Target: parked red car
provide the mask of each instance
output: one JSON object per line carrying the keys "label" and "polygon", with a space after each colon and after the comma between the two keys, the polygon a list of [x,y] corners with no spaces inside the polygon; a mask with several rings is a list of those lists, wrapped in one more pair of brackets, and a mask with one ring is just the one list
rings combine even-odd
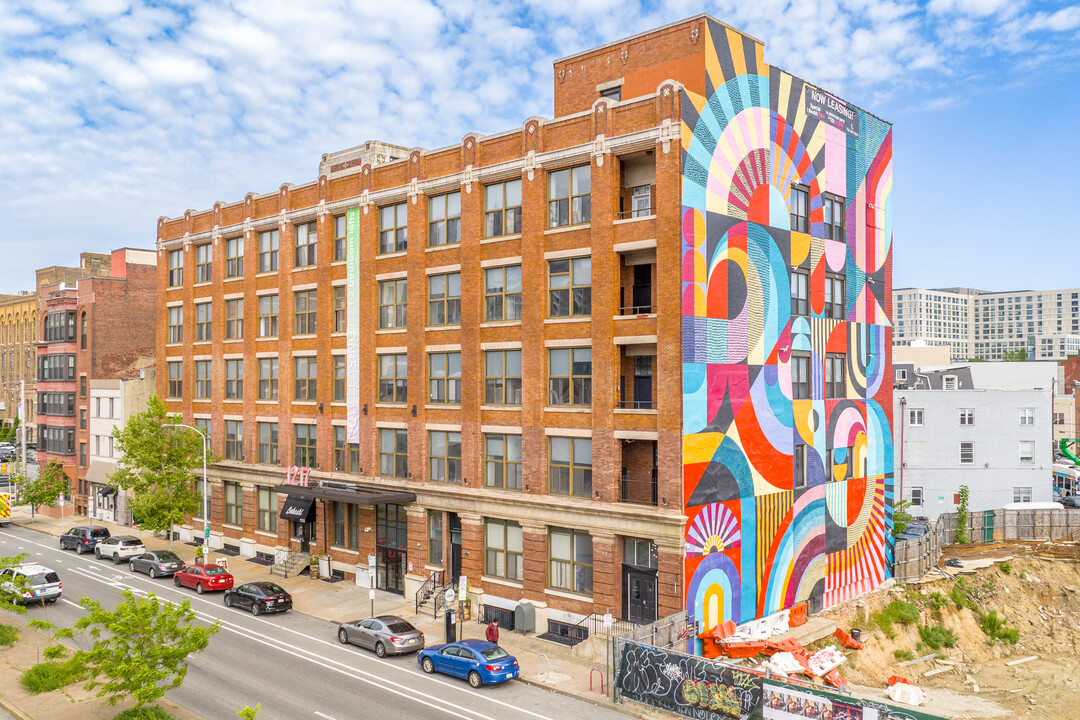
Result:
{"label": "parked red car", "polygon": [[232,575],[217,565],[207,565],[189,565],[174,574],[174,581],[177,587],[193,587],[199,595],[206,591],[227,590],[233,587],[234,579]]}

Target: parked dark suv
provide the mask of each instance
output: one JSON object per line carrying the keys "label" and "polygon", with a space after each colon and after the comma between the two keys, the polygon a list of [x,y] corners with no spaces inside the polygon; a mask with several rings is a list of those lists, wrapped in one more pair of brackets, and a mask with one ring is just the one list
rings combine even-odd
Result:
{"label": "parked dark suv", "polygon": [[61,549],[73,549],[79,554],[93,551],[98,543],[110,537],[110,533],[107,528],[94,526],[76,526],[60,536],[59,545]]}

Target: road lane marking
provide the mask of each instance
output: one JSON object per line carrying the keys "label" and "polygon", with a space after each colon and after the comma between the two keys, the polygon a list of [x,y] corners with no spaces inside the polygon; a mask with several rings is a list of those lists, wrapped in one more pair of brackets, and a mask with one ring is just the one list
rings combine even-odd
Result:
{"label": "road lane marking", "polygon": [[314,714],[319,717],[324,718],[327,720],[335,720],[335,719],[321,712],[315,710]]}
{"label": "road lane marking", "polygon": [[65,603],[73,606],[81,610],[86,610],[81,605],[75,602],[69,600],[65,598],[60,598],[61,601]]}

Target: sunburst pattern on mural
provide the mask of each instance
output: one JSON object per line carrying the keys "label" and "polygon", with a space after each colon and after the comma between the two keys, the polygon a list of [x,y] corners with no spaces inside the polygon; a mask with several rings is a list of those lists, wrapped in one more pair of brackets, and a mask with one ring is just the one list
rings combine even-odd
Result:
{"label": "sunburst pattern on mural", "polygon": [[738,518],[726,507],[719,503],[712,503],[703,507],[691,523],[687,536],[686,548],[688,556],[698,556],[732,549],[739,546],[741,539]]}

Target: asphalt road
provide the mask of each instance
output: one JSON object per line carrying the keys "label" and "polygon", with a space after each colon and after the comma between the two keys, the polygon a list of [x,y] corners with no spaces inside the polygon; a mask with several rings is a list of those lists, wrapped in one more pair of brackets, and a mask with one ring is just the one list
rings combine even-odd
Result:
{"label": "asphalt road", "polygon": [[418,667],[415,654],[380,660],[367,650],[338,644],[334,624],[296,612],[256,617],[247,612],[223,607],[221,592],[198,596],[194,591],[175,587],[171,579],[152,580],[108,561],[60,550],[54,537],[16,526],[0,527],[0,555],[10,556],[25,552],[33,560],[57,571],[63,584],[63,598],[47,609],[31,605],[28,618],[46,613],[55,625],[70,625],[84,612],[75,601],[86,595],[112,608],[120,599],[119,591],[128,587],[141,596],[151,593],[170,601],[190,600],[202,623],[221,622],[221,630],[212,639],[206,651],[190,658],[186,683],[167,697],[210,720],[233,717],[241,707],[261,703],[260,720],[344,720],[359,717],[402,718],[458,718],[464,720],[556,720],[587,717],[598,720],[626,719],[620,713],[516,681],[474,690],[462,679],[425,675]]}

